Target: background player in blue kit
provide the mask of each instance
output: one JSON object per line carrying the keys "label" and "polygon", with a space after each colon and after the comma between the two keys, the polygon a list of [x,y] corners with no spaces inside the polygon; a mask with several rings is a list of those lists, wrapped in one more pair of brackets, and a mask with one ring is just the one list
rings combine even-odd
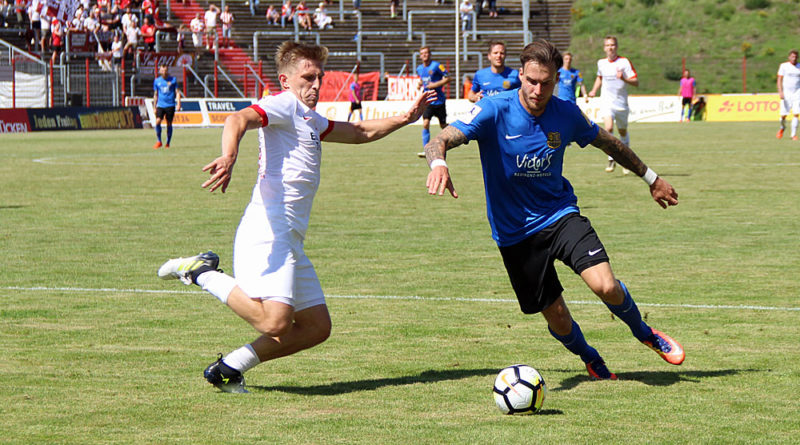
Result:
{"label": "background player in blue kit", "polygon": [[572,141],[583,147],[591,143],[640,176],[648,183],[653,199],[664,208],[679,203],[674,188],[646,166],[630,148],[588,119],[575,104],[553,97],[553,91],[558,81],[558,69],[563,63],[561,53],[545,39],[537,39],[521,51],[520,89],[486,98],[475,105],[467,118],[457,121],[445,129],[424,148],[431,170],[427,181],[428,193],[442,195],[446,189],[457,198],[445,160],[445,152],[470,140],[478,141],[485,186],[487,213],[493,237],[498,246],[522,312],[528,314],[541,312],[547,321],[550,333],[568,349],[583,360],[591,379],[615,379],[598,352],[587,344],[578,324],[573,320],[565,303],[554,263],[558,259],[574,270],[616,316],[625,322],[637,339],[655,351],[667,362],[677,365],[684,361],[684,352],[680,344],[667,335],[653,329],[644,322],[626,286],[613,275],[604,247],[588,219],[580,215],[572,185],[561,175],[565,147]]}
{"label": "background player in blue kit", "polygon": [[471,89],[468,93],[468,99],[472,102],[476,102],[484,97],[492,96],[505,91],[518,88],[520,85],[519,75],[518,71],[505,66],[506,51],[504,42],[498,41],[490,41],[488,45],[488,52],[487,57],[491,66],[477,71],[474,76]]}
{"label": "background player in blue kit", "polygon": [[168,66],[164,63],[158,63],[159,76],[154,81],[153,85],[154,93],[153,101],[156,107],[156,121],[155,130],[157,137],[157,141],[153,148],[157,149],[162,147],[161,124],[163,119],[166,118],[167,124],[167,137],[166,148],[170,147],[173,130],[172,124],[175,112],[180,110],[180,102],[181,94],[177,87],[177,78],[168,74]]}
{"label": "background player in blue kit", "polygon": [[581,74],[579,70],[571,66],[573,55],[569,52],[563,53],[563,66],[558,70],[559,78],[558,86],[556,90],[556,96],[561,99],[576,103],[576,92],[579,87],[582,94],[588,104],[588,95]]}
{"label": "background player in blue kit", "polygon": [[[416,72],[420,79],[418,85],[423,91],[432,90],[436,92],[436,97],[434,101],[429,104],[423,113],[423,121],[422,138],[423,146],[429,142],[430,138],[430,121],[433,116],[437,117],[441,129],[447,126],[446,98],[443,88],[450,80],[449,74],[445,66],[431,59],[431,53],[430,48],[426,46],[419,49],[419,56],[422,64],[416,67]],[[417,156],[425,157],[425,152],[420,152]]]}

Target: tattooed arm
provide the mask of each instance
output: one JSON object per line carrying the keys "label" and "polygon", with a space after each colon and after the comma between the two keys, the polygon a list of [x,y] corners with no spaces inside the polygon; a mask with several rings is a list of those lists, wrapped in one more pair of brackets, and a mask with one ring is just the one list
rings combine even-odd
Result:
{"label": "tattooed arm", "polygon": [[432,195],[443,195],[446,188],[455,199],[458,195],[454,188],[449,174],[449,170],[444,160],[446,151],[456,147],[462,145],[468,141],[465,135],[459,130],[452,126],[447,126],[434,138],[424,147],[426,158],[430,166],[432,167],[427,179],[428,193]]}
{"label": "tattooed arm", "polygon": [[[642,178],[648,170],[648,167],[644,163],[628,146],[605,130],[600,128],[598,135],[591,144],[600,149],[622,166],[632,171]],[[678,194],[671,185],[660,177],[656,177],[655,181],[649,186],[652,197],[663,209],[678,204]]]}

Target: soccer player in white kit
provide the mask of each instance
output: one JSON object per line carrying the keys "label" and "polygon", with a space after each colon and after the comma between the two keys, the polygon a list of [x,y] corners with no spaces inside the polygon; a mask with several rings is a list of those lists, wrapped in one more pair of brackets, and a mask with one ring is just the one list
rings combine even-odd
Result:
{"label": "soccer player in white kit", "polygon": [[779,67],[777,75],[777,84],[780,100],[780,128],[776,135],[778,139],[782,138],[785,128],[785,120],[787,115],[792,114],[791,133],[792,140],[798,140],[797,132],[800,112],[800,65],[798,65],[798,50],[792,49],[789,53],[787,62],[782,63]]}
{"label": "soccer player in white kit", "polygon": [[[632,64],[628,59],[617,54],[618,42],[616,36],[606,36],[604,40],[604,48],[607,58],[598,60],[597,65],[598,69],[596,79],[592,89],[587,95],[594,98],[599,87],[601,94],[600,114],[603,120],[605,130],[613,134],[614,124],[616,122],[621,142],[630,145],[630,138],[627,130],[629,111],[627,86],[630,85],[638,87],[639,81],[635,70]],[[609,155],[606,172],[613,172],[616,164],[613,158]],[[623,173],[628,175],[628,170],[623,168]]]}
{"label": "soccer player in white kit", "polygon": [[287,41],[279,46],[276,56],[281,93],[263,98],[259,102],[228,117],[222,135],[222,155],[203,167],[212,176],[201,185],[211,191],[219,189],[224,193],[230,181],[239,150],[239,142],[248,129],[259,129],[259,171],[252,198],[243,215],[234,240],[234,278],[217,270],[220,258],[212,252],[167,261],[157,272],[162,279],[179,279],[186,284],[196,284],[216,297],[262,334],[253,342],[237,349],[208,366],[204,373],[206,380],[225,392],[246,392],[243,373],[262,362],[289,355],[314,346],[327,339],[331,330],[331,322],[323,292],[313,266],[302,249],[314,196],[320,182],[321,140],[344,143],[363,143],[373,141],[419,119],[434,93],[421,93],[407,113],[383,119],[360,121],[355,123],[330,121],[315,111],[328,52],[324,46],[308,45]]}

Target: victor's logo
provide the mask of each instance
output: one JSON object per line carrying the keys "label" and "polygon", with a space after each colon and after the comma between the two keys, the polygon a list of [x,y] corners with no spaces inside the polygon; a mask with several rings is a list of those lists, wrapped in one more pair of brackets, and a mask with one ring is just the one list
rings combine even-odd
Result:
{"label": "victor's logo", "polygon": [[540,172],[548,169],[551,164],[552,153],[548,153],[545,157],[541,158],[535,155],[528,157],[528,154],[524,154],[521,159],[519,155],[516,156],[516,163],[518,168],[527,170],[530,172]]}

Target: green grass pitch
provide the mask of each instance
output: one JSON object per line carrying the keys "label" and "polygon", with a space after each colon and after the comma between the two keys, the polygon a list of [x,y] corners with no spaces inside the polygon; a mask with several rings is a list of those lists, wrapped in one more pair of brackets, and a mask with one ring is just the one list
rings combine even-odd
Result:
{"label": "green grass pitch", "polygon": [[[572,314],[620,380],[615,382],[590,382],[581,362],[548,335],[543,317],[520,314],[488,227],[476,143],[451,151],[448,160],[460,198],[428,197],[424,185],[428,167],[415,154],[420,148],[420,127],[406,128],[378,142],[362,146],[324,144],[322,180],[305,245],[326,291],[335,328],[328,342],[294,356],[261,365],[246,374],[252,395],[221,394],[202,379],[202,369],[217,357],[255,338],[255,332],[217,300],[193,287],[158,280],[155,271],[166,258],[212,249],[221,255],[223,269],[230,270],[233,236],[256,176],[256,132],[246,135],[228,194],[210,193],[199,188],[206,176],[200,169],[218,154],[221,129],[176,130],[171,150],[152,150],[152,130],[0,135],[0,375],[0,443],[283,443],[287,444],[414,443],[788,443],[797,441],[800,379],[800,304],[797,287],[800,244],[800,143],[774,139],[775,123],[632,124],[631,143],[644,161],[678,189],[681,205],[664,211],[653,202],[640,178],[604,173],[605,155],[593,148],[569,147],[564,170],[611,256],[614,272],[627,283],[648,322],[681,341],[688,354],[682,367],[670,366],[635,340],[573,273],[558,266]],[[490,387],[498,370],[514,363],[526,363],[540,370],[550,388],[541,414],[528,417],[502,416],[494,405]]]}

